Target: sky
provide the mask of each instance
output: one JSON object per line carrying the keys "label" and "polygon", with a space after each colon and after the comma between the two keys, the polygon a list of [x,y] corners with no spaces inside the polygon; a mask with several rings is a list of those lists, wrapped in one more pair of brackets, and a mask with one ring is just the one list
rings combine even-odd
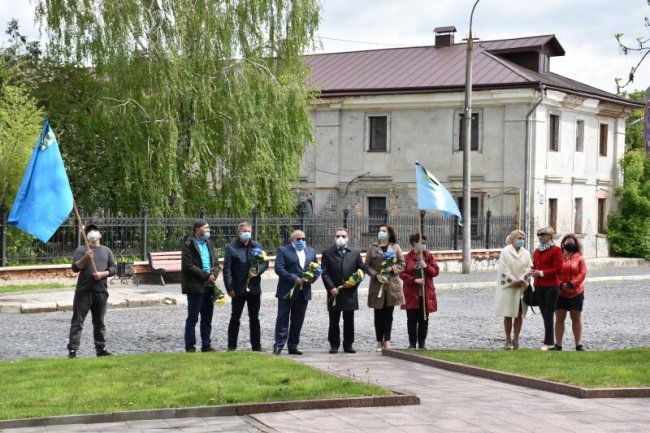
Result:
{"label": "sky", "polygon": [[[624,41],[633,46],[637,37],[650,38],[650,29],[644,27],[644,17],[650,16],[650,7],[646,0],[479,0],[474,14],[472,28],[474,36],[484,40],[554,34],[566,52],[565,56],[551,58],[551,71],[613,93],[616,91],[614,77],[626,78],[630,68],[641,59],[638,54],[623,56],[614,37],[615,33],[624,33]],[[399,46],[413,46],[432,45],[434,41],[433,28],[452,25],[457,28],[456,43],[468,35],[469,17],[475,0],[322,0],[322,13],[319,35],[323,47],[314,52],[337,52],[389,48]],[[33,0],[0,0],[0,22],[4,28],[11,18],[17,18],[23,33],[34,39],[38,37],[38,30],[33,21]],[[650,86],[650,56],[638,71],[630,90],[645,89]],[[0,44],[6,43],[4,32],[0,37]]]}

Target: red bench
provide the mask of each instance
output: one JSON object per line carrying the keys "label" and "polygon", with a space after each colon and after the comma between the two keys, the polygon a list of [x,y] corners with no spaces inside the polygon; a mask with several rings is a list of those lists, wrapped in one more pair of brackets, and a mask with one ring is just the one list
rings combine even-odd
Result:
{"label": "red bench", "polygon": [[165,285],[164,276],[167,272],[181,272],[181,261],[182,251],[172,251],[170,252],[152,252],[148,253],[149,265],[153,274],[159,275],[161,283],[164,286]]}

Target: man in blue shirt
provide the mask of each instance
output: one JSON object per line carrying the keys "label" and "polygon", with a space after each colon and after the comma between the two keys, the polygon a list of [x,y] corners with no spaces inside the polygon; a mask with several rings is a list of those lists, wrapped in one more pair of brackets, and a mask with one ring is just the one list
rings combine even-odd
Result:
{"label": "man in blue shirt", "polygon": [[196,352],[196,344],[195,327],[200,317],[201,352],[216,352],[211,343],[211,325],[214,307],[211,297],[216,289],[215,285],[219,270],[217,257],[210,239],[210,229],[206,220],[199,219],[194,223],[192,234],[186,239],[182,252],[182,262],[181,266],[182,280],[181,285],[183,294],[187,294],[188,308],[188,314],[185,325],[185,346],[186,352]]}

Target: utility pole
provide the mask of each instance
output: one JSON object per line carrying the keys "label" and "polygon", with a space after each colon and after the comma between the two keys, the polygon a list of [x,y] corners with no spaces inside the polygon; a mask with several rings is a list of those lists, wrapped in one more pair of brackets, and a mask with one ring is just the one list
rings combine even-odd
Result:
{"label": "utility pole", "polygon": [[469,274],[471,271],[471,141],[471,130],[472,110],[471,106],[472,90],[472,57],[473,45],[472,24],[473,14],[477,5],[480,0],[476,0],[471,12],[469,24],[469,32],[467,40],[465,88],[465,104],[463,122],[463,130],[464,134],[463,147],[463,227],[462,270],[463,274]]}

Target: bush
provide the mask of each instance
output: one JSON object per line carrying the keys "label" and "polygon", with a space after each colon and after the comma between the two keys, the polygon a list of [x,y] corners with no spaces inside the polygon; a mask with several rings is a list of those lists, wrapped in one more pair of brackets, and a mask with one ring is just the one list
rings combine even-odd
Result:
{"label": "bush", "polygon": [[617,256],[636,257],[641,257],[650,260],[650,217],[644,217],[637,215],[633,215],[625,217],[620,211],[609,215],[607,233],[612,253]]}

